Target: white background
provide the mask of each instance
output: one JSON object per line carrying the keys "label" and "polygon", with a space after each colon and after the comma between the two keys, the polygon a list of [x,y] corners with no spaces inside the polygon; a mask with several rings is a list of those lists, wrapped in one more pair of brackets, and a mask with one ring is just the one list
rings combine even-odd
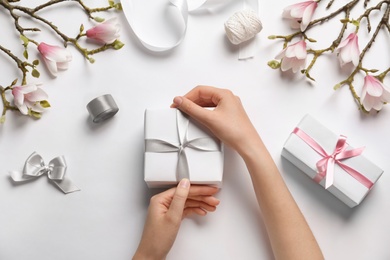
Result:
{"label": "white background", "polygon": [[[304,214],[322,249],[326,259],[389,259],[390,223],[389,155],[390,107],[386,105],[380,113],[363,114],[357,108],[347,87],[334,91],[332,86],[347,77],[348,68],[340,71],[336,55],[328,54],[319,58],[310,74],[317,79],[314,84],[301,76],[272,70],[266,65],[282,48],[282,41],[266,39],[270,34],[290,34],[288,23],[281,18],[282,9],[295,1],[263,1],[259,2],[259,11],[264,30],[256,37],[257,47],[254,59],[238,61],[238,48],[230,44],[225,35],[223,24],[233,13],[242,9],[242,1],[231,1],[213,12],[200,12],[189,15],[187,35],[181,45],[169,52],[156,54],[146,50],[138,41],[121,11],[98,15],[106,18],[117,16],[121,25],[121,40],[126,45],[119,51],[109,51],[96,55],[94,64],[89,64],[73,46],[68,46],[74,57],[68,70],[59,73],[57,78],[50,77],[43,63],[39,67],[41,74],[39,81],[30,77],[29,82],[42,82],[52,107],[39,121],[21,116],[16,112],[9,112],[5,123],[0,128],[0,259],[9,260],[32,259],[112,259],[119,260],[130,259],[138,244],[144,223],[150,196],[158,191],[148,189],[143,180],[143,115],[145,108],[168,108],[174,96],[184,94],[199,83],[230,89],[240,97],[253,123],[261,135],[278,166],[290,190]],[[226,149],[225,159],[224,186],[216,196],[222,201],[217,211],[203,218],[195,217],[184,220],[175,244],[167,259],[273,259],[272,253],[265,229],[246,168],[240,157],[232,150]],[[334,131],[348,136],[349,143],[355,146],[367,146],[363,154],[384,169],[384,174],[360,206],[350,209],[303,174],[280,156],[283,144],[297,123],[309,112]],[[21,170],[26,159],[35,150],[47,161],[56,156],[65,155],[68,165],[68,175],[82,191],[65,195],[43,177],[27,184],[15,185],[9,179],[8,170]],[[150,42],[171,43],[178,39],[163,4],[141,1],[135,1],[137,28]],[[71,36],[76,36],[81,22],[89,29],[92,25],[75,3],[64,3],[39,13]],[[92,124],[85,106],[93,98],[108,93],[113,96],[120,109],[115,117],[101,124]],[[389,36],[382,31],[367,57],[365,67],[383,69],[389,67]],[[6,11],[0,8],[0,21],[2,32],[0,43],[20,55],[23,50],[12,22]],[[307,46],[317,49],[327,47],[335,37],[340,27],[339,18],[319,26],[308,35],[318,42]],[[0,85],[7,86],[16,78],[20,78],[20,73],[10,59],[2,52],[0,63]],[[43,33],[27,34],[39,41],[60,45],[60,41],[40,25]],[[326,0],[317,8],[316,19],[325,13]],[[91,6],[103,6],[107,2],[90,0],[85,3]],[[37,56],[34,45],[30,45],[30,60]],[[362,74],[355,83],[357,91],[360,95]],[[360,36],[362,50],[366,39]],[[362,9],[363,1],[359,1],[357,9]],[[363,25],[360,32],[365,35],[366,31]],[[336,1],[333,11],[341,4]],[[27,26],[30,22],[22,19],[23,24]],[[34,0],[31,6],[41,2]],[[354,29],[349,25],[348,32]]]}

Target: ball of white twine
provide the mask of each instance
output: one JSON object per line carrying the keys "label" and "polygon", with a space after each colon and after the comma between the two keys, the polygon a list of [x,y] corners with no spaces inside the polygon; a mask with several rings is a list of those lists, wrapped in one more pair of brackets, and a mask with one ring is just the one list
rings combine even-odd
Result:
{"label": "ball of white twine", "polygon": [[262,24],[256,12],[250,9],[246,9],[235,13],[225,22],[225,28],[226,34],[231,43],[236,45],[246,41],[254,37],[258,33],[262,30]]}

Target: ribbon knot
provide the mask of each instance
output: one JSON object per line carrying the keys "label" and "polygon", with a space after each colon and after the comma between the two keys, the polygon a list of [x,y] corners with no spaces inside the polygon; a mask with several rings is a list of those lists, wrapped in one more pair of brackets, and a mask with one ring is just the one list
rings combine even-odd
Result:
{"label": "ribbon knot", "polygon": [[219,141],[214,138],[210,137],[202,137],[188,140],[188,135],[189,119],[181,112],[177,109],[176,116],[176,123],[179,140],[179,143],[172,143],[164,140],[158,139],[145,139],[145,152],[163,153],[178,152],[178,158],[176,170],[176,176],[177,182],[183,178],[190,178],[189,168],[188,163],[186,152],[186,148],[190,148],[202,151],[212,152],[215,151],[220,151],[221,147]]}
{"label": "ribbon knot", "polygon": [[47,175],[48,179],[58,186],[64,193],[68,193],[81,190],[75,186],[69,178],[65,178],[65,175],[67,167],[64,156],[60,156],[53,159],[46,165],[43,159],[40,155],[35,152],[33,152],[26,161],[22,172],[18,171],[14,171],[10,172],[10,177],[16,182],[21,182],[30,180],[34,179],[43,175]]}
{"label": "ribbon knot", "polygon": [[332,154],[328,154],[317,142],[302,130],[296,127],[293,132],[311,147],[315,151],[323,157],[316,164],[318,174],[314,177],[314,181],[318,183],[322,181],[326,176],[325,183],[325,189],[327,189],[333,184],[334,180],[334,172],[335,164],[339,165],[346,172],[361,183],[366,187],[370,189],[373,185],[373,183],[363,175],[354,169],[343,163],[340,161],[353,157],[358,156],[364,151],[364,147],[347,150],[348,145],[346,141],[347,137],[342,135],[340,135],[335,148]]}
{"label": "ribbon knot", "polygon": [[187,144],[183,144],[185,145],[180,145],[179,148],[178,153],[181,154],[187,146]]}

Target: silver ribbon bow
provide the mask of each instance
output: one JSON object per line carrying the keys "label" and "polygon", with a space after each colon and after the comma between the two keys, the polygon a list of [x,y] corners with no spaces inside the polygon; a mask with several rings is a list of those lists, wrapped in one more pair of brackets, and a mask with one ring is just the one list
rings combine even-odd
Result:
{"label": "silver ribbon bow", "polygon": [[66,169],[67,167],[64,156],[56,157],[50,161],[48,165],[45,164],[43,159],[40,155],[35,152],[33,152],[28,158],[25,163],[24,167],[23,172],[18,171],[14,171],[10,172],[10,177],[16,182],[21,182],[31,180],[40,176],[46,174],[49,179],[61,189],[65,193],[69,193],[81,190],[76,186],[75,186],[69,178],[65,178]]}
{"label": "silver ribbon bow", "polygon": [[188,132],[189,120],[184,114],[177,110],[176,116],[177,130],[179,138],[179,143],[177,144],[168,142],[164,140],[158,139],[145,139],[145,151],[148,152],[162,153],[173,152],[178,152],[178,158],[176,174],[177,181],[179,181],[183,178],[190,178],[188,162],[186,154],[186,147],[190,148],[208,152],[219,151],[221,150],[221,146],[219,141],[214,138],[210,137],[202,137],[188,140]]}

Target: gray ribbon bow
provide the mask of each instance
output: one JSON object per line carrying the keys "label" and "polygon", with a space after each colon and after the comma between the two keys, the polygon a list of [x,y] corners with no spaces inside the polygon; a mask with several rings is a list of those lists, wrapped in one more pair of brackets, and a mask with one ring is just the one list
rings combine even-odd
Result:
{"label": "gray ribbon bow", "polygon": [[158,139],[145,139],[145,151],[148,152],[163,153],[174,152],[178,152],[178,160],[177,164],[176,177],[177,181],[179,181],[183,178],[190,178],[188,162],[185,150],[186,147],[203,151],[211,152],[216,151],[220,151],[221,147],[220,142],[214,138],[210,137],[204,137],[188,140],[188,132],[189,120],[184,114],[177,110],[176,116],[177,130],[179,138],[179,143],[177,144],[171,143],[164,140]]}
{"label": "gray ribbon bow", "polygon": [[28,158],[25,163],[24,167],[23,172],[18,171],[14,171],[10,172],[10,177],[16,182],[21,182],[30,180],[41,176],[42,175],[47,174],[47,177],[55,184],[65,193],[69,193],[81,190],[76,186],[75,186],[69,178],[65,178],[66,169],[67,167],[64,156],[56,157],[50,161],[48,165],[45,165],[44,161],[40,155],[35,152],[33,152]]}

